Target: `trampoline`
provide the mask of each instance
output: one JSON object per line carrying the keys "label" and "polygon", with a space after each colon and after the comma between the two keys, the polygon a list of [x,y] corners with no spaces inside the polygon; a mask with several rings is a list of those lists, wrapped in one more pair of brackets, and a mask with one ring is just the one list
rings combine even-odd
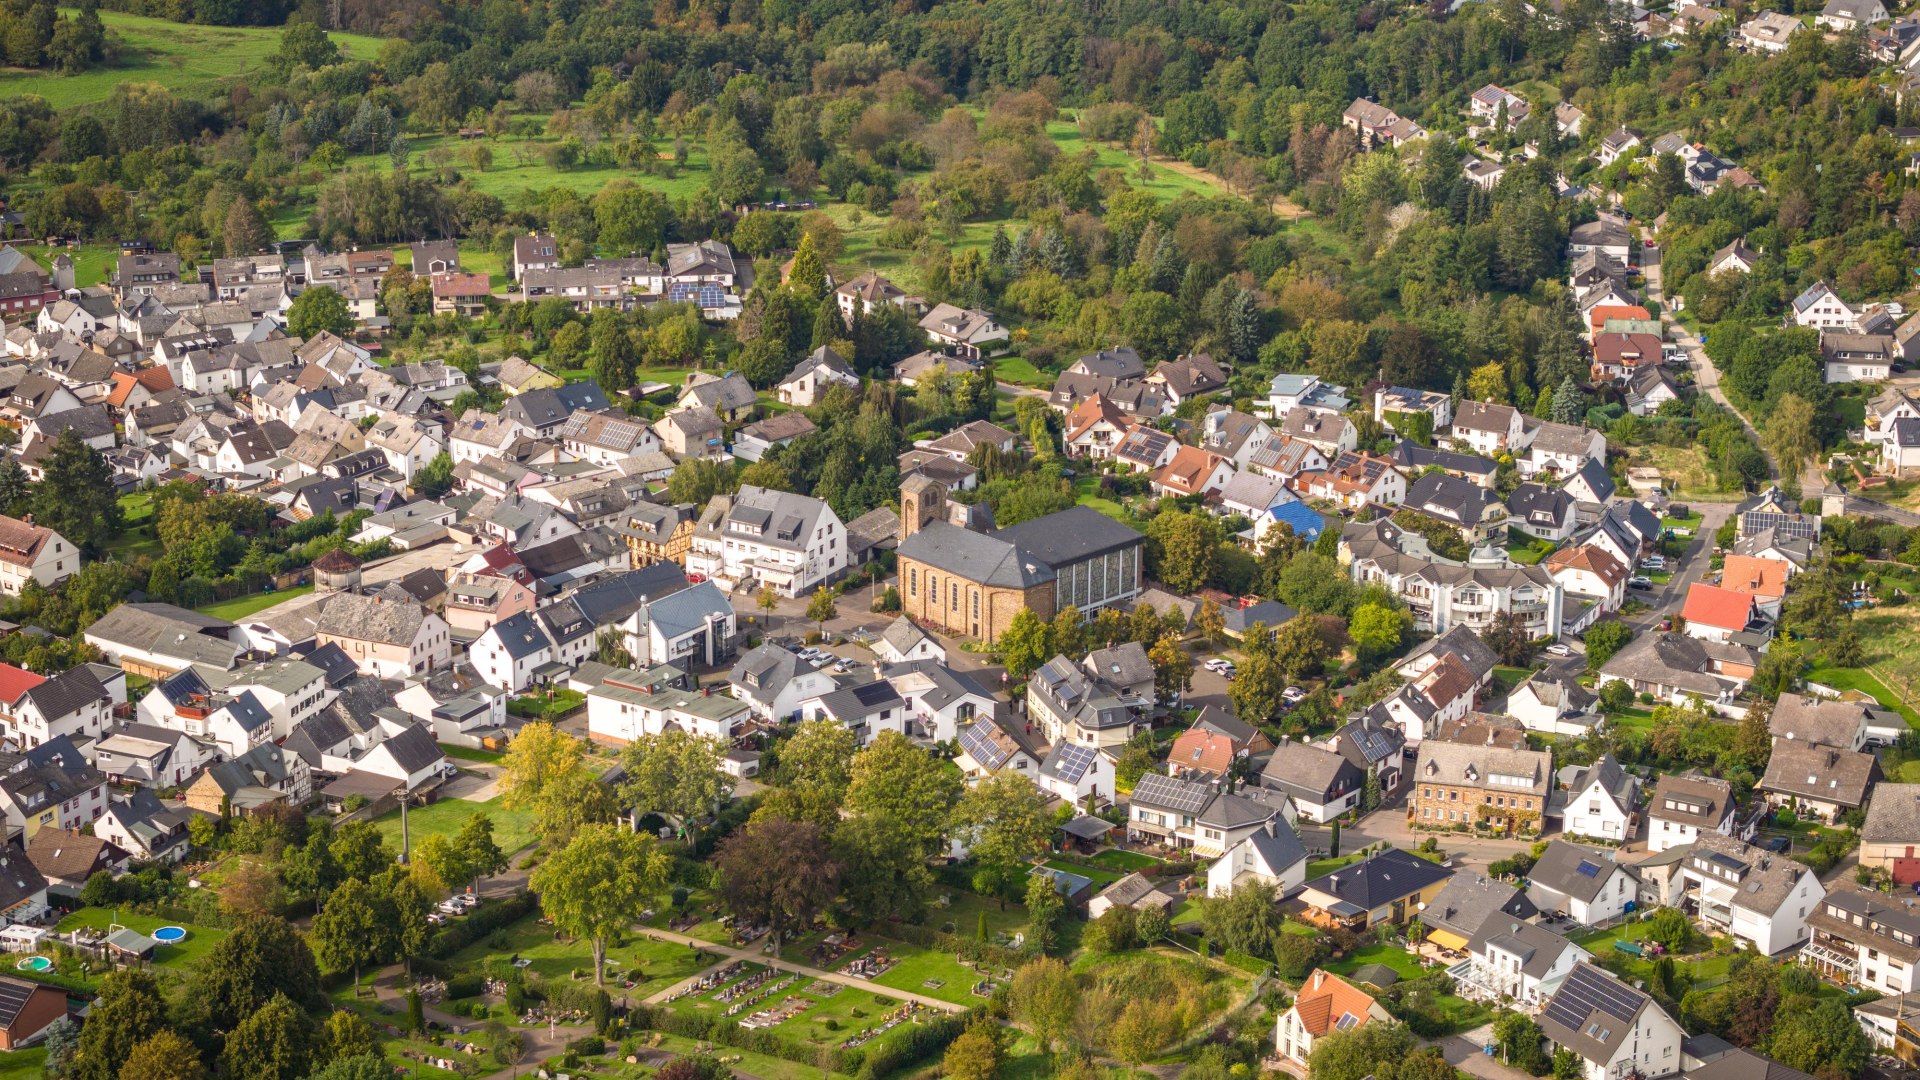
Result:
{"label": "trampoline", "polygon": [[178,944],[186,939],[188,935],[187,931],[182,927],[169,925],[160,927],[153,931],[150,936],[157,942],[161,944],[171,945]]}
{"label": "trampoline", "polygon": [[53,969],[53,962],[49,957],[34,955],[23,958],[16,963],[16,970],[36,972],[46,972]]}

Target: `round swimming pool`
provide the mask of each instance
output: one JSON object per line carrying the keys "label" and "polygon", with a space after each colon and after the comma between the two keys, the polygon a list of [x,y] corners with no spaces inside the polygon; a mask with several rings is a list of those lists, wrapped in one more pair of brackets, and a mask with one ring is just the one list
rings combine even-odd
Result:
{"label": "round swimming pool", "polygon": [[53,968],[53,961],[48,957],[37,955],[23,957],[15,965],[17,970],[37,972],[47,972]]}
{"label": "round swimming pool", "polygon": [[186,939],[188,935],[184,928],[170,925],[157,928],[150,936],[157,942],[164,944],[177,944]]}

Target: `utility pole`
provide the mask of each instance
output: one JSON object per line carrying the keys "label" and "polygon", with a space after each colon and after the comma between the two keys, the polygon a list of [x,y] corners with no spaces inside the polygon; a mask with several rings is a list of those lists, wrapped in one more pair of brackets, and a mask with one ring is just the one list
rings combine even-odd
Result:
{"label": "utility pole", "polygon": [[400,805],[402,828],[402,849],[398,862],[403,865],[407,864],[409,860],[410,846],[407,811],[409,800],[409,790],[403,785],[394,792],[399,801]]}

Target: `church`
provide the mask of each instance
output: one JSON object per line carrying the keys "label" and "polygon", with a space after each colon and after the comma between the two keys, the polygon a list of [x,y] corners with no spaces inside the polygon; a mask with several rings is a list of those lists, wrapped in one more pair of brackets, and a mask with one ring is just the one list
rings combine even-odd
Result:
{"label": "church", "polygon": [[1070,605],[1086,616],[1102,607],[1129,602],[1144,590],[1144,535],[1088,507],[1078,506],[1003,529],[994,528],[987,506],[952,503],[942,482],[917,473],[902,484],[898,580],[903,612],[923,625],[993,644],[1020,610],[1029,609],[1045,621]]}

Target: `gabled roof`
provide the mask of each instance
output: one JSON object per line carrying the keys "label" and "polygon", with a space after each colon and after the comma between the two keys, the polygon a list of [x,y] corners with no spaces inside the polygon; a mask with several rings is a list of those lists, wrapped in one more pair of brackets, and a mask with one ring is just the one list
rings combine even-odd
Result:
{"label": "gabled roof", "polygon": [[1305,883],[1305,889],[1329,895],[1368,911],[1390,904],[1453,876],[1452,870],[1397,848],[1389,849]]}
{"label": "gabled roof", "polygon": [[1754,604],[1754,595],[1698,582],[1690,584],[1682,615],[1688,624],[1737,631],[1745,629],[1752,615]]}

